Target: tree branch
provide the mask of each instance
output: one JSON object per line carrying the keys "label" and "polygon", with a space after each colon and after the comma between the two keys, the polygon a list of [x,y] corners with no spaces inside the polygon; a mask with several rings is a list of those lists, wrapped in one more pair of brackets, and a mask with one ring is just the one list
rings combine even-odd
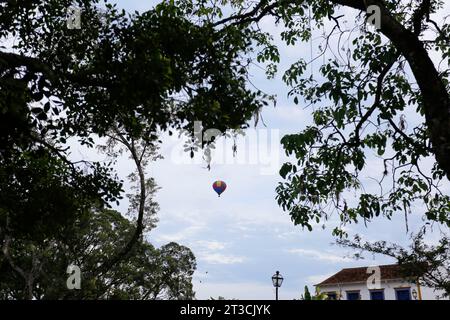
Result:
{"label": "tree branch", "polygon": [[116,264],[125,258],[131,251],[139,239],[144,229],[143,221],[145,210],[146,194],[145,175],[144,170],[141,163],[142,158],[138,155],[135,147],[134,140],[131,141],[131,143],[121,134],[117,128],[113,132],[118,136],[108,135],[113,139],[123,144],[130,152],[137,169],[139,178],[140,192],[139,205],[138,212],[138,216],[136,224],[136,228],[132,236],[125,246],[123,247],[121,251],[101,265],[98,270],[98,274],[104,274],[109,270]]}

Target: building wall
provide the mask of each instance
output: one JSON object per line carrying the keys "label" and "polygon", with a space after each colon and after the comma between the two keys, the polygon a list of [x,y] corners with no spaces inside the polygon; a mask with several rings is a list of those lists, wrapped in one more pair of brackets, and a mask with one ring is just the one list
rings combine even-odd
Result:
{"label": "building wall", "polygon": [[[340,286],[334,285],[324,285],[320,287],[320,292],[341,292],[341,300],[347,300],[346,291],[360,291],[361,300],[370,300],[370,295],[369,290],[366,283],[349,283],[347,284],[341,284]],[[384,289],[384,296],[385,300],[396,300],[395,288],[406,288],[411,287],[411,293],[414,288],[417,292],[418,291],[417,287],[415,283],[410,283],[403,281],[382,281],[379,289]],[[435,291],[431,288],[421,286],[422,298],[424,300],[436,300],[440,293]],[[414,299],[411,294],[411,298]]]}

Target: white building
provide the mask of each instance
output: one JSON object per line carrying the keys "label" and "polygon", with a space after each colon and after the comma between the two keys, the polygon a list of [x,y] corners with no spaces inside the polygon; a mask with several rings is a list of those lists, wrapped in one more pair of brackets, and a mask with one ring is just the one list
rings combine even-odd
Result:
{"label": "white building", "polygon": [[401,275],[399,265],[384,265],[372,267],[345,268],[327,279],[316,285],[316,289],[323,293],[327,293],[329,300],[437,300],[442,292],[437,292],[430,288],[421,286],[415,281],[404,279]]}

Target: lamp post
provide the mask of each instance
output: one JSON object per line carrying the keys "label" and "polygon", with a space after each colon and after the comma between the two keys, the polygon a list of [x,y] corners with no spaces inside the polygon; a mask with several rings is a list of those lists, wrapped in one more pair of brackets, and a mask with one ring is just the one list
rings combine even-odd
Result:
{"label": "lamp post", "polygon": [[281,287],[282,283],[284,279],[279,272],[280,271],[276,271],[276,272],[272,277],[272,281],[273,285],[276,289],[276,300],[278,300],[278,288]]}

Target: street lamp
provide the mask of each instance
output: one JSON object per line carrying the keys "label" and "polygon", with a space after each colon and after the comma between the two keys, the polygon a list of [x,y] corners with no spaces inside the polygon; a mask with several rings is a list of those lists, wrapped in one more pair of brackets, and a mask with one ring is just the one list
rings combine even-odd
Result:
{"label": "street lamp", "polygon": [[416,289],[413,289],[412,291],[412,295],[415,301],[416,299],[417,301],[417,293]]}
{"label": "street lamp", "polygon": [[280,271],[276,271],[276,272],[272,277],[272,281],[273,285],[276,289],[276,300],[278,300],[278,288],[281,287],[282,283],[284,279],[279,272]]}

